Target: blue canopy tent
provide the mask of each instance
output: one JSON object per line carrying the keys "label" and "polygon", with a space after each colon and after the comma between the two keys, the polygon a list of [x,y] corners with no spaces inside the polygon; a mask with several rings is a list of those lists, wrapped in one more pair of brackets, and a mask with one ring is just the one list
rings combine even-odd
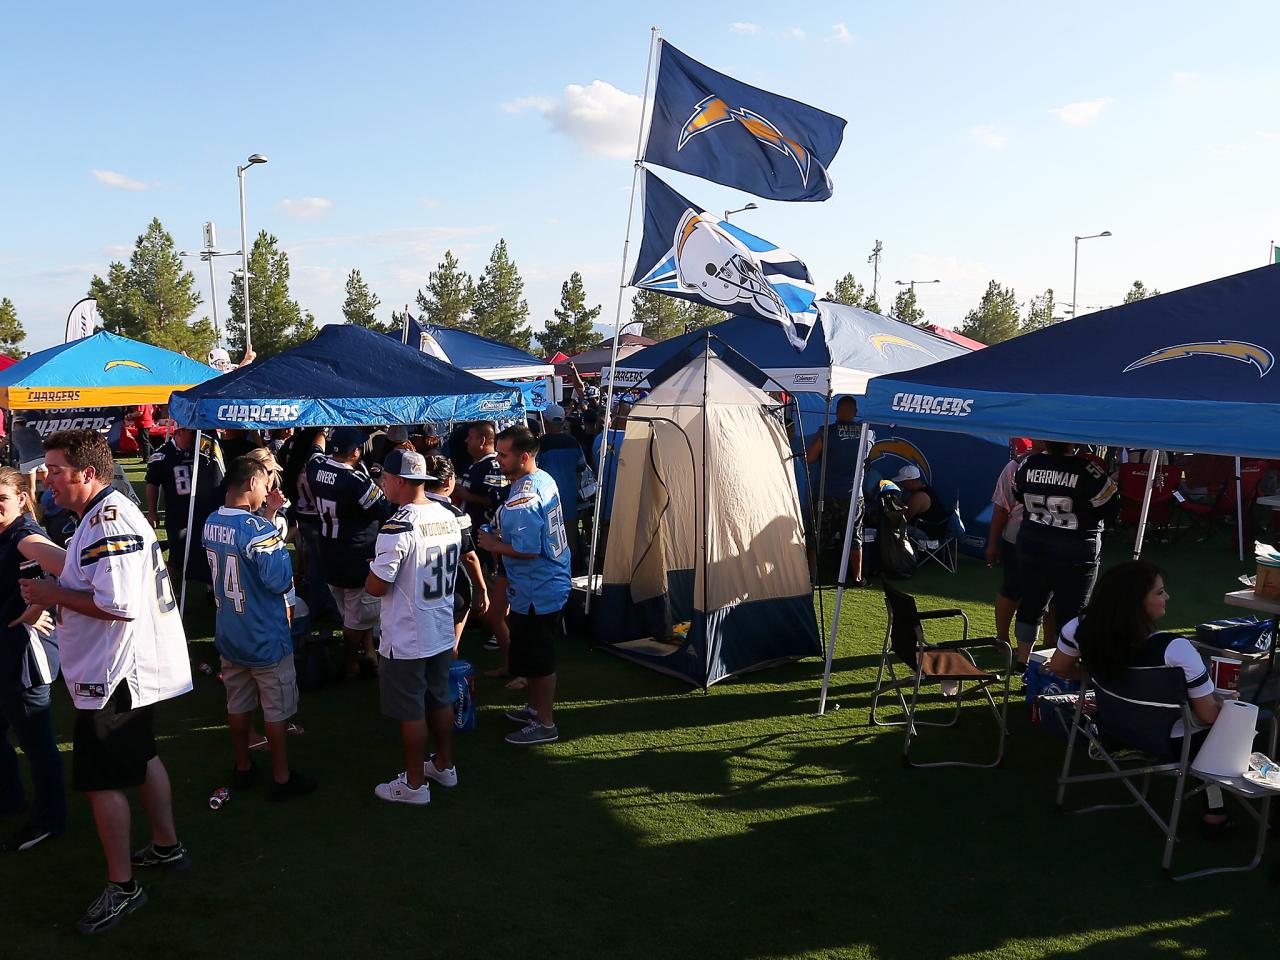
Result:
{"label": "blue canopy tent", "polygon": [[171,415],[178,423],[200,429],[223,428],[265,429],[317,425],[356,425],[442,423],[479,419],[518,420],[525,414],[520,391],[496,385],[382,335],[352,324],[336,324],[323,327],[314,338],[285,352],[217,377],[199,386],[173,395],[170,404]]}
{"label": "blue canopy tent", "polygon": [[[1280,266],[1267,266],[1075,319],[960,357],[913,370],[874,378],[859,409],[866,421],[950,432],[983,432],[1123,446],[1268,458],[1280,457],[1280,378],[1268,378],[1280,353],[1280,326],[1274,317],[1280,300]],[[829,645],[819,712],[824,710],[833,653]],[[838,623],[841,597],[838,593],[832,636]],[[1155,470],[1149,470],[1147,500]],[[1147,510],[1144,502],[1138,545]]]}
{"label": "blue canopy tent", "polygon": [[[304,426],[442,423],[464,420],[523,420],[524,408],[520,390],[500,387],[380,334],[355,325],[337,324],[323,327],[315,337],[287,351],[230,372],[191,389],[174,394],[170,401],[170,416],[180,424],[202,430],[217,428],[269,429]],[[192,524],[196,499],[194,476],[188,527]]]}

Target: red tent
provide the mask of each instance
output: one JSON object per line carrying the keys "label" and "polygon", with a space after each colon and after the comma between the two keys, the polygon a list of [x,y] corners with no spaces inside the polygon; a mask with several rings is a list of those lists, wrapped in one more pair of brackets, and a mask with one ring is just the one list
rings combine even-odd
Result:
{"label": "red tent", "polygon": [[934,324],[926,324],[923,328],[938,336],[973,350],[984,349],[987,345],[959,333],[951,329]]}
{"label": "red tent", "polygon": [[19,361],[12,357],[6,355],[0,354],[0,370],[6,369]]}

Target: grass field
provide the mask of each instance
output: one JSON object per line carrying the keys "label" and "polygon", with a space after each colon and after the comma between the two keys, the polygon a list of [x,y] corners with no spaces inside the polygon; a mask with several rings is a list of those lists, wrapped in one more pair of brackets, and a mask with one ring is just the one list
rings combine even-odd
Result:
{"label": "grass field", "polygon": [[[833,694],[840,709],[816,717],[821,663],[809,660],[719,685],[706,694],[570,639],[562,648],[557,745],[523,750],[506,745],[502,710],[519,700],[495,681],[481,682],[479,729],[457,740],[459,787],[435,790],[429,808],[394,807],[374,799],[372,787],[401,769],[395,725],[379,715],[375,682],[358,681],[304,694],[300,716],[307,733],[290,741],[295,765],[323,781],[318,793],[291,804],[270,804],[260,792],[237,793],[219,813],[207,809],[208,793],[226,781],[231,762],[220,683],[197,676],[195,692],[161,707],[156,724],[174,787],[179,831],[193,858],[192,870],[141,878],[151,902],[104,938],[76,938],[73,923],[103,883],[103,868],[86,801],[74,796],[68,834],[31,852],[0,859],[0,956],[13,957],[376,955],[479,957],[793,957],[962,958],[1259,957],[1275,952],[1277,894],[1262,871],[1173,884],[1159,873],[1162,836],[1139,812],[1055,817],[1052,798],[1063,745],[1030,725],[1022,701],[1011,707],[1009,752],[1001,770],[906,770],[900,765],[901,732],[868,727],[868,702],[885,621],[878,591],[849,593],[837,646]],[[1214,544],[1152,547],[1147,554],[1169,570],[1170,627],[1228,614],[1219,601],[1241,570],[1225,540]],[[977,634],[990,633],[994,575],[979,563],[965,560],[959,573],[927,572],[906,585],[924,605],[962,605]],[[995,745],[991,715],[975,701],[956,730],[924,733],[919,757],[983,753]],[[1199,840],[1189,809],[1176,869],[1248,856],[1245,836],[1213,847]],[[189,624],[194,659],[212,657],[207,614]],[[497,655],[480,652],[478,635],[468,633],[462,654],[485,670]],[[70,734],[70,712],[60,692],[59,732]]]}

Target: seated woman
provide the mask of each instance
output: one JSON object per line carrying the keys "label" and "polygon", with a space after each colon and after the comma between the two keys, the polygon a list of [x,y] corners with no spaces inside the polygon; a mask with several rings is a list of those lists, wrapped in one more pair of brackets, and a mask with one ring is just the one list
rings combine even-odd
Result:
{"label": "seated woman", "polygon": [[[1064,625],[1049,667],[1058,676],[1074,679],[1080,674],[1079,661],[1082,657],[1092,675],[1105,683],[1129,667],[1154,666],[1178,667],[1184,673],[1191,710],[1196,720],[1207,727],[1213,724],[1221,708],[1202,658],[1187,638],[1156,630],[1155,623],[1164,617],[1169,597],[1160,568],[1145,561],[1130,561],[1114,566],[1101,575],[1081,616]],[[1214,785],[1206,789],[1208,808],[1202,828],[1206,836],[1217,837],[1229,827],[1230,819],[1225,813],[1221,791]],[[1186,734],[1180,718],[1169,731],[1176,751],[1181,752],[1180,738]],[[1207,730],[1193,731],[1193,756],[1207,734]]]}

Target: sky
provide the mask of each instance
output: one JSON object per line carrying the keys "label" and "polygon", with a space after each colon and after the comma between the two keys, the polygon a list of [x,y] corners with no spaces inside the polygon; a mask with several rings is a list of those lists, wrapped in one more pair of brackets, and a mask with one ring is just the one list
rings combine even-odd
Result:
{"label": "sky", "polygon": [[[802,257],[823,291],[849,270],[870,288],[869,252],[882,241],[880,300],[887,308],[900,280],[941,280],[916,290],[927,320],[958,327],[992,279],[1015,289],[1021,302],[1052,286],[1060,305],[1071,301],[1073,237],[1109,230],[1114,236],[1080,242],[1079,312],[1117,304],[1135,279],[1166,291],[1263,265],[1280,232],[1278,7],[1262,4],[937,2],[772,4],[655,1],[632,8],[600,3],[266,3],[247,8],[167,3],[22,5],[6,11],[6,48],[0,60],[0,295],[13,299],[33,350],[61,342],[66,313],[112,260],[126,260],[137,236],[158,216],[182,250],[200,248],[202,222],[216,222],[220,250],[240,249],[236,165],[255,152],[270,159],[245,175],[250,236],[269,230],[290,255],[292,295],[322,323],[340,322],[346,275],[357,267],[382,301],[381,315],[410,302],[448,248],[475,274],[502,237],[523,277],[535,330],[552,314],[563,281],[576,269],[610,324],[616,308],[650,30],[717,70],[847,118],[844,144],[831,167],[835,196],[823,203],[771,202],[679,174],[656,171],[681,193],[711,211],[760,204],[734,221]],[[234,258],[224,258],[216,278],[223,317]],[[208,315],[208,268],[192,259],[192,269]],[[639,249],[639,213],[631,231],[631,259]]]}

